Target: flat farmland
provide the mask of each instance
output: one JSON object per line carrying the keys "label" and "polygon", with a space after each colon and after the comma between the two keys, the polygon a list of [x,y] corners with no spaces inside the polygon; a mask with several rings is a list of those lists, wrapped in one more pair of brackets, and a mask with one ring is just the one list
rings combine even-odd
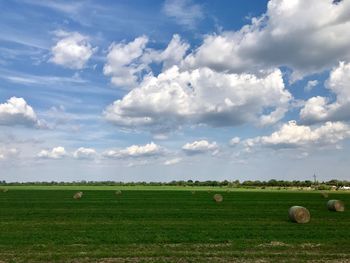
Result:
{"label": "flat farmland", "polygon": [[[226,191],[202,189],[181,191],[165,189],[161,190],[132,190],[119,187],[94,190],[93,186],[85,190],[81,200],[71,198],[79,187],[74,190],[63,187],[54,190],[44,186],[41,190],[17,187],[9,188],[9,192],[0,193],[0,262],[272,262],[350,262],[350,214],[348,210],[344,212],[331,212],[327,210],[326,203],[328,199],[340,199],[350,205],[350,194],[332,192],[326,200],[319,192],[263,191]],[[298,224],[288,221],[288,208],[293,205],[299,205],[307,207],[311,214],[311,222],[307,224]],[[216,192],[222,194],[224,199],[222,203],[213,202],[213,196]],[[123,194],[116,195],[115,191],[121,189]]]}

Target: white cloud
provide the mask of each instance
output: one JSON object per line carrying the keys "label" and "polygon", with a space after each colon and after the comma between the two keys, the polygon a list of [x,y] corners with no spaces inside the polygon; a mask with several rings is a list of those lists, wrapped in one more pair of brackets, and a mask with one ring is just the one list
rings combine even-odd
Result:
{"label": "white cloud", "polygon": [[89,148],[80,147],[73,153],[73,157],[77,159],[94,159],[97,155],[97,153],[95,149]]}
{"label": "white cloud", "polygon": [[53,85],[57,86],[57,84],[67,85],[78,84],[84,84],[88,81],[82,79],[76,74],[72,77],[65,77],[37,75],[28,74],[24,74],[20,72],[6,72],[6,74],[0,75],[0,78],[2,78],[8,81],[18,84],[30,86],[48,86],[52,87]]}
{"label": "white cloud", "polygon": [[104,67],[104,74],[107,76],[111,76],[111,83],[119,87],[129,89],[133,88],[139,84],[145,74],[151,71],[150,64],[155,63],[162,64],[164,70],[174,65],[180,64],[184,57],[189,47],[189,44],[181,40],[179,35],[175,34],[172,38],[167,47],[163,50],[157,50],[150,48],[146,48],[148,41],[148,37],[144,36],[141,36],[128,43],[120,42],[122,43],[114,43],[109,47],[109,51],[107,57],[107,62]]}
{"label": "white cloud", "polygon": [[163,70],[171,67],[175,65],[179,65],[182,61],[186,53],[190,46],[187,42],[183,41],[179,35],[175,34],[172,38],[167,47],[163,50],[162,51],[158,50],[151,49],[147,49],[147,52],[143,55],[142,59],[145,63],[149,64],[153,62],[156,63],[163,63]]}
{"label": "white cloud", "polygon": [[191,155],[200,154],[210,152],[214,153],[218,150],[218,146],[216,142],[213,142],[211,143],[206,140],[201,140],[199,141],[195,141],[191,143],[186,143],[182,148],[182,149],[186,154]]}
{"label": "white cloud", "polygon": [[194,29],[199,21],[203,19],[204,17],[203,11],[201,5],[193,3],[191,0],[166,0],[164,3],[163,8],[163,12],[168,16],[173,19],[176,23],[185,27],[189,29]]}
{"label": "white cloud", "polygon": [[61,2],[47,1],[23,0],[22,3],[24,2],[24,3],[32,5],[35,5],[52,9],[58,11],[66,13],[66,14],[77,15],[78,11],[84,6],[84,4],[79,2],[66,2],[68,3]]}
{"label": "white cloud", "polygon": [[56,35],[60,40],[51,48],[52,54],[50,61],[54,63],[68,68],[75,69],[83,69],[90,58],[96,50],[96,48],[93,48],[89,42],[89,38],[77,32],[73,32],[57,31]]}
{"label": "white cloud", "polygon": [[318,85],[319,81],[318,83],[318,80],[311,80],[307,82],[307,84],[304,89],[306,92],[310,92],[314,87]]}
{"label": "white cloud", "polygon": [[144,145],[133,145],[124,149],[118,150],[110,150],[103,152],[103,156],[107,158],[115,158],[119,159],[124,158],[131,158],[148,157],[152,157],[159,156],[163,154],[164,154],[164,149],[158,145],[152,142],[151,143]]}
{"label": "white cloud", "polygon": [[0,147],[0,161],[2,161],[18,157],[20,153],[20,151],[16,148],[6,148],[2,147],[1,149]]}
{"label": "white cloud", "polygon": [[[121,99],[116,101],[105,109],[104,115],[107,120],[119,126],[143,128],[148,127],[158,132],[161,131],[166,132],[186,124],[205,124],[213,126],[233,126],[248,122],[254,122],[263,124],[274,123],[282,118],[287,110],[292,96],[284,87],[281,71],[277,69],[263,77],[247,74],[231,74],[219,73],[207,68],[203,68],[192,71],[179,72],[179,68],[175,66],[155,77],[151,76],[146,77],[140,85]],[[267,108],[271,111],[263,115]]]}
{"label": "white cloud", "polygon": [[147,65],[144,64],[141,60],[145,47],[148,42],[148,38],[146,36],[142,36],[137,38],[133,41],[128,43],[114,43],[109,47],[109,51],[107,57],[107,62],[104,67],[104,74],[107,76],[111,76],[111,82],[115,85],[121,87],[128,88],[132,88],[136,86],[141,76],[140,75],[143,70],[147,69]]}
{"label": "white cloud", "polygon": [[231,139],[229,143],[230,146],[235,146],[239,144],[241,140],[240,139],[239,137],[235,137]]}
{"label": "white cloud", "polygon": [[41,127],[43,126],[43,121],[38,120],[37,116],[35,112],[31,106],[27,104],[27,102],[22,98],[12,97],[6,102],[0,105],[0,125],[12,126],[13,125],[21,125]]}
{"label": "white cloud", "polygon": [[323,125],[316,128],[312,128],[308,126],[298,125],[295,121],[291,121],[285,124],[277,131],[268,136],[264,136],[246,140],[245,143],[248,148],[250,148],[258,145],[268,147],[279,149],[284,148],[305,148],[315,146],[324,146],[333,145],[345,139],[350,137],[350,126],[341,122],[327,122]]}
{"label": "white cloud", "polygon": [[319,96],[315,97],[313,97],[308,100],[300,112],[300,116],[303,121],[307,123],[318,122],[324,120],[328,117],[328,112],[326,107],[327,105],[327,99],[323,97]]}
{"label": "white cloud", "polygon": [[68,155],[66,151],[65,151],[64,147],[58,146],[59,147],[55,147],[51,150],[41,150],[37,155],[37,157],[45,159],[61,159]]}
{"label": "white cloud", "polygon": [[180,158],[172,158],[174,159],[166,160],[164,163],[164,165],[168,166],[170,165],[174,165],[182,161],[182,159]]}
{"label": "white cloud", "polygon": [[350,59],[350,33],[350,1],[342,1],[335,5],[332,0],[310,0],[306,1],[298,0],[270,0],[268,5],[266,14],[258,18],[253,18],[251,25],[246,25],[236,32],[229,31],[218,35],[208,35],[201,46],[192,54],[187,57],[184,64],[185,68],[209,67],[218,71],[244,72],[273,67],[286,66],[294,70],[292,80],[298,79],[305,75],[327,69],[339,61]]}
{"label": "white cloud", "polygon": [[300,116],[302,121],[306,123],[313,123],[325,121],[349,121],[350,119],[350,63],[347,64],[343,62],[341,62],[338,67],[335,68],[331,71],[329,79],[326,81],[326,85],[329,90],[336,95],[336,99],[334,102],[330,102],[330,99],[323,97],[319,96],[313,97],[306,101],[304,108],[300,112]]}
{"label": "white cloud", "polygon": [[338,66],[339,67],[334,68],[330,74],[330,78],[327,82],[328,87],[336,94],[338,98],[337,98],[340,103],[350,101],[350,88],[349,90],[350,82],[350,63],[340,62]]}

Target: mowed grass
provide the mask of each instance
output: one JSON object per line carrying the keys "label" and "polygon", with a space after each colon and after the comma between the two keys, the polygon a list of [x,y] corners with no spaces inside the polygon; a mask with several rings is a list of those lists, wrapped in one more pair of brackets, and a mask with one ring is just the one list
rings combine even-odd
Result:
{"label": "mowed grass", "polygon": [[[243,191],[221,192],[225,200],[221,203],[215,203],[212,198],[215,191],[180,191],[164,190],[160,191],[146,190],[123,191],[121,195],[116,195],[114,190],[85,190],[82,200],[73,200],[74,190],[19,190],[11,189],[6,193],[0,193],[0,262],[248,262],[261,261],[292,262],[317,261],[350,262],[350,214],[347,210],[342,213],[331,212],[326,209],[326,200],[318,192],[286,192]],[[312,218],[310,224],[300,225],[288,221],[288,208],[293,205],[306,206],[310,211]],[[329,198],[340,199],[350,205],[350,195],[345,193],[331,193]]]}

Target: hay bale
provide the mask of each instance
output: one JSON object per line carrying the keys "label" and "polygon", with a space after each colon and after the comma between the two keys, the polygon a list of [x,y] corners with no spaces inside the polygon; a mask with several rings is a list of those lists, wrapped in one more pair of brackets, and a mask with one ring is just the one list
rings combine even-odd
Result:
{"label": "hay bale", "polygon": [[339,212],[343,212],[345,209],[344,203],[342,201],[338,200],[330,200],[327,202],[327,206],[328,210],[333,211]]}
{"label": "hay bale", "polygon": [[328,198],[329,195],[327,194],[329,193],[323,192],[322,191],[321,196],[324,198]]}
{"label": "hay bale", "polygon": [[192,195],[196,194],[196,192],[195,191],[191,191]]}
{"label": "hay bale", "polygon": [[8,189],[4,188],[5,189],[1,189],[0,191],[4,193],[8,192]]}
{"label": "hay bale", "polygon": [[119,196],[120,194],[121,196],[122,192],[121,190],[117,190],[116,192],[115,190],[115,195]]}
{"label": "hay bale", "polygon": [[222,202],[223,200],[223,196],[220,194],[215,194],[213,197],[214,200],[218,203]]}
{"label": "hay bale", "polygon": [[81,199],[83,195],[83,192],[78,192],[74,194],[73,198],[77,200]]}
{"label": "hay bale", "polygon": [[289,210],[288,215],[289,213],[289,219],[294,222],[302,224],[307,223],[310,221],[310,213],[306,208],[299,206],[292,206]]}

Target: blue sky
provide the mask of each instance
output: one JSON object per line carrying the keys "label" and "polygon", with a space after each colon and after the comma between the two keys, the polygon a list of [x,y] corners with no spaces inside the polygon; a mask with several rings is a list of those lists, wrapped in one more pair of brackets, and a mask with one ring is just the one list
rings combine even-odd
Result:
{"label": "blue sky", "polygon": [[0,3],[0,179],[8,181],[47,181],[102,180],[135,181],[206,180],[262,180],[275,179],[308,180],[316,173],[320,180],[337,179],[350,179],[348,173],[350,157],[350,34],[350,2],[345,0],[334,2],[330,0],[210,1],[178,0],[150,1],[61,1],[11,0]]}

